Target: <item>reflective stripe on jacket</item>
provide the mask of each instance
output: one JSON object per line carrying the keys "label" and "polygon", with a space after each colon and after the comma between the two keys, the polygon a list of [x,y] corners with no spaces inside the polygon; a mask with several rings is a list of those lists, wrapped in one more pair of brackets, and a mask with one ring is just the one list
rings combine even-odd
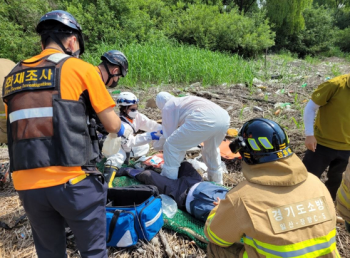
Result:
{"label": "reflective stripe on jacket", "polygon": [[284,245],[276,246],[278,245],[273,245],[259,241],[248,236],[243,237],[244,243],[255,248],[257,252],[266,256],[267,257],[290,257],[297,258],[316,257],[320,257],[327,254],[331,253],[336,250],[336,231],[335,229],[327,235],[323,237],[316,238],[293,244],[288,245]]}
{"label": "reflective stripe on jacket", "polygon": [[[294,154],[290,157],[273,162],[251,166],[244,164],[242,170],[247,180],[242,182],[227,193],[226,198],[219,203],[211,212],[207,219],[204,231],[210,242],[226,248],[239,241],[243,238],[244,248],[239,257],[259,258],[268,257],[298,257],[302,258],[321,257],[340,257],[337,250],[335,238],[336,232],[336,216],[333,201],[327,189],[319,179],[306,171],[305,167],[297,156]],[[275,218],[268,215],[271,210],[275,211],[279,210],[283,211],[281,217],[281,224],[277,224],[277,230],[274,226],[273,222]],[[310,214],[310,221],[301,221],[298,216],[306,212]],[[295,224],[284,225],[282,230],[278,230],[284,221],[291,221]],[[297,205],[301,203],[306,203],[312,206],[303,205]],[[328,215],[322,218],[326,209]],[[316,208],[316,203],[321,206]],[[318,200],[323,200],[322,204]]]}

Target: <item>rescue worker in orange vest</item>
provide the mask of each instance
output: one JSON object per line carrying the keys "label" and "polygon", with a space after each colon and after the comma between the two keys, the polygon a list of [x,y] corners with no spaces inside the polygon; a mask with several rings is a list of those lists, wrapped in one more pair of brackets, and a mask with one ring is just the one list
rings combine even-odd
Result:
{"label": "rescue worker in orange vest", "polygon": [[[319,179],[308,172],[300,159],[292,152],[287,135],[277,123],[267,119],[260,118],[250,120],[244,124],[239,133],[239,137],[229,145],[231,150],[235,154],[238,150],[244,161],[242,165],[242,172],[246,179],[228,192],[225,199],[220,201],[207,218],[204,231],[210,242],[208,246],[208,257],[247,257],[251,258],[262,257],[292,257],[296,258],[317,257],[340,257],[336,247],[336,215],[332,199],[327,189]],[[242,238],[243,244],[239,243]]]}
{"label": "rescue worker in orange vest", "polygon": [[4,80],[3,97],[6,108],[9,154],[14,186],[18,193],[30,222],[34,241],[38,257],[62,258],[66,256],[65,221],[70,226],[76,238],[77,247],[82,257],[107,257],[106,244],[106,228],[105,209],[107,185],[103,181],[103,177],[96,167],[96,160],[99,154],[95,123],[91,116],[93,109],[108,132],[127,138],[131,131],[125,129],[113,108],[115,104],[104,85],[94,66],[76,58],[85,51],[81,27],[72,15],[64,11],[56,10],[43,15],[35,29],[41,37],[42,53],[19,63]]}
{"label": "rescue worker in orange vest", "polygon": [[342,218],[345,220],[345,225],[348,232],[350,233],[350,162],[349,162],[344,173],[343,174],[343,178],[341,182],[341,184],[337,192],[336,201],[336,206],[337,210]]}

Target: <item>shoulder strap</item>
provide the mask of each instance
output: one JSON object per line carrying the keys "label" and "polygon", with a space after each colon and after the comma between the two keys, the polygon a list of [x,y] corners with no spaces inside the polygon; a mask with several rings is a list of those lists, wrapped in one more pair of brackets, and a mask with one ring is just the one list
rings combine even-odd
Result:
{"label": "shoulder strap", "polygon": [[64,59],[70,57],[72,57],[68,55],[63,53],[57,53],[50,55],[47,59],[47,61],[49,61],[55,64],[61,63],[60,62]]}
{"label": "shoulder strap", "polygon": [[66,54],[60,53],[56,53],[54,54],[50,54],[52,55],[45,56],[41,58],[31,62],[27,62],[23,61],[19,62],[16,66],[19,64],[33,64],[38,62],[44,59],[53,63],[57,65],[59,63],[64,59],[67,58],[72,57]]}
{"label": "shoulder strap", "polygon": [[108,243],[111,241],[115,227],[121,212],[120,210],[115,210],[112,218],[110,224],[108,234],[107,244]]}
{"label": "shoulder strap", "polygon": [[136,134],[135,128],[134,127],[125,117],[121,116],[120,119],[124,122],[128,123],[131,127],[133,130],[134,134]]}

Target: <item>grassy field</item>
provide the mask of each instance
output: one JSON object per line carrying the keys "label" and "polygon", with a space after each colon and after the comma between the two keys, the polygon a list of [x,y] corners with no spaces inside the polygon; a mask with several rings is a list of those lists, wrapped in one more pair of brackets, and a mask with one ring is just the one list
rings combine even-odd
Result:
{"label": "grassy field", "polygon": [[96,52],[84,54],[84,60],[96,65],[100,63],[100,56],[106,51],[113,49],[121,50],[127,56],[129,63],[129,72],[126,78],[123,78],[122,85],[131,86],[141,85],[146,86],[164,84],[187,84],[199,81],[204,85],[218,85],[224,83],[234,83],[241,82],[251,84],[256,72],[264,67],[263,59],[259,58],[255,60],[245,60],[236,54],[228,54],[200,49],[195,47],[176,44],[165,40],[164,42],[139,44],[131,44],[126,46],[112,45],[101,45]]}
{"label": "grassy field", "polygon": [[[291,64],[298,58],[288,52],[282,52],[276,55],[269,55],[269,60],[265,60],[265,55],[258,56],[253,59],[244,59],[237,54],[214,52],[190,46],[182,45],[165,40],[157,43],[131,44],[122,46],[118,44],[112,45],[101,44],[96,51],[84,53],[83,59],[88,62],[97,65],[101,62],[100,57],[103,53],[109,50],[116,49],[121,51],[127,56],[129,63],[129,72],[127,76],[121,80],[120,84],[127,87],[146,87],[172,84],[179,85],[184,85],[199,82],[204,86],[212,86],[225,84],[244,83],[251,87],[254,77],[263,80],[269,79],[271,75],[280,75],[282,78],[281,82],[288,84],[297,76],[308,76],[313,72],[312,66],[323,62],[321,57],[313,57],[307,56],[295,72],[291,71]],[[331,68],[326,76],[332,78],[341,74],[338,64],[331,64]],[[346,57],[343,53],[341,57]]]}

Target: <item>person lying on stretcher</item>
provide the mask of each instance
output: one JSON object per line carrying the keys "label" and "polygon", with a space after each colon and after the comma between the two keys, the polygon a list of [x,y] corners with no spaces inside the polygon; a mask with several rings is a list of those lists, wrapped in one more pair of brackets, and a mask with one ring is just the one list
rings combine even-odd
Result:
{"label": "person lying on stretcher", "polygon": [[160,194],[164,194],[173,198],[176,202],[179,209],[186,211],[196,218],[205,222],[210,212],[215,206],[219,204],[220,200],[225,198],[228,189],[209,182],[204,182],[202,177],[193,167],[189,162],[185,161],[181,163],[179,170],[178,178],[174,180],[165,177],[150,169],[136,169],[128,167],[124,168],[120,168],[117,172],[116,176],[126,176],[134,178],[144,184],[151,185],[155,185],[158,189]]}

